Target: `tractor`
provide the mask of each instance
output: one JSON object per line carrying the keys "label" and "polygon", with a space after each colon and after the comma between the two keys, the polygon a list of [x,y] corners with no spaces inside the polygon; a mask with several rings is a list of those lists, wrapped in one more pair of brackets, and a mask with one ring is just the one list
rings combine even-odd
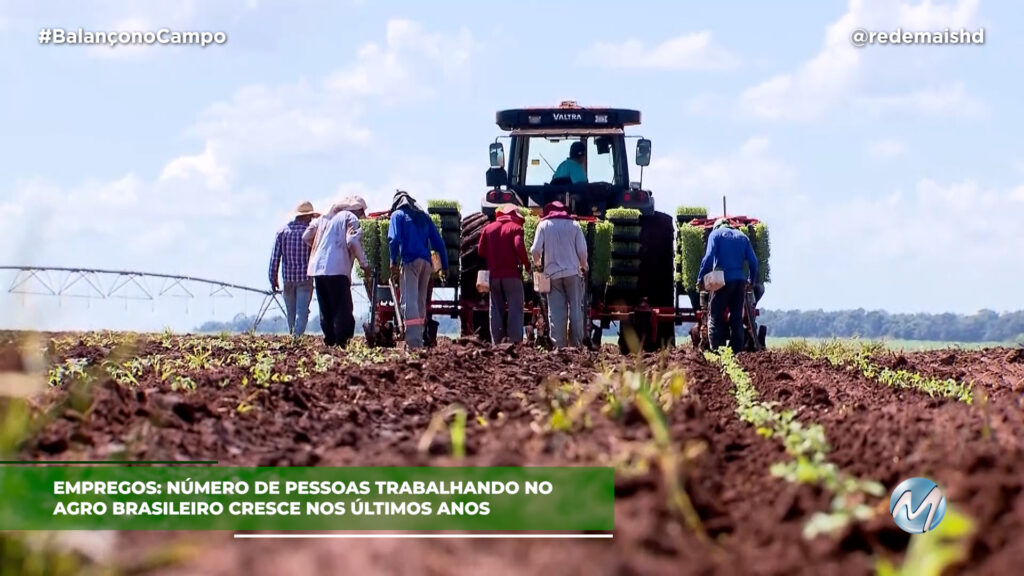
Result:
{"label": "tractor", "polygon": [[[428,208],[443,237],[451,264],[445,284],[436,279],[428,308],[428,342],[435,339],[436,317],[458,318],[461,335],[490,340],[488,295],[477,290],[477,274],[487,266],[476,251],[482,229],[494,219],[498,205],[514,204],[526,218],[524,228],[528,250],[544,205],[557,200],[566,206],[585,234],[589,257],[584,306],[586,346],[600,347],[604,331],[618,324],[618,348],[624,353],[675,346],[676,325],[695,323],[691,336],[698,347],[707,347],[707,295],[697,293],[695,284],[683,268],[703,255],[703,246],[714,220],[708,219],[706,210],[680,209],[675,218],[655,210],[654,194],[642,187],[643,169],[651,163],[651,140],[626,134],[625,127],[640,125],[641,113],[636,110],[612,108],[584,108],[569,100],[555,107],[500,110],[495,119],[499,129],[508,133],[489,144],[490,164],[480,210],[464,217],[454,202],[428,202]],[[389,346],[401,321],[396,286],[386,280],[371,280],[371,319],[366,336]],[[526,298],[524,322],[529,339],[549,344],[545,297],[534,290],[532,278],[524,275]],[[582,183],[553,177],[575,141],[587,147],[581,162],[588,178]],[[744,318],[749,332],[748,349],[763,349],[765,329],[757,327],[756,299],[752,296]],[[379,234],[380,272],[386,273],[386,213],[375,219]],[[639,181],[630,181],[627,140],[635,139],[635,162],[640,168]],[[751,233],[760,222],[743,217],[733,217],[734,225],[749,226]],[[451,297],[439,298],[440,290],[451,290]],[[677,222],[681,236],[674,242]],[[694,234],[702,235],[695,245]]]}

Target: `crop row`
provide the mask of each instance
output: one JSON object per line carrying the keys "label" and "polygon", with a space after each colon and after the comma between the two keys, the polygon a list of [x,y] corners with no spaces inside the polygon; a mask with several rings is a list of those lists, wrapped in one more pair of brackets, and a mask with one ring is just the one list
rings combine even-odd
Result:
{"label": "crop row", "polygon": [[856,369],[866,378],[894,388],[919,390],[933,397],[942,397],[956,400],[969,405],[973,403],[972,383],[958,381],[952,378],[940,379],[915,372],[882,366],[873,361],[873,357],[881,351],[881,344],[846,343],[836,339],[821,342],[817,346],[798,341],[789,348],[815,359],[826,359],[833,367]]}
{"label": "crop row", "polygon": [[639,366],[633,369],[610,369],[602,371],[588,385],[551,378],[543,382],[539,392],[540,404],[533,404],[523,393],[513,394],[534,417],[531,427],[536,433],[546,435],[573,434],[590,431],[594,426],[594,417],[606,419],[624,427],[633,415],[641,415],[650,433],[650,440],[634,442],[622,441],[623,435],[616,435],[613,453],[606,456],[603,465],[612,465],[618,477],[628,477],[657,470],[665,488],[668,509],[699,538],[706,541],[707,535],[685,487],[684,468],[706,448],[703,442],[689,441],[681,445],[673,439],[666,416],[684,395],[687,387],[686,375],[681,369],[647,368]]}
{"label": "crop row", "polygon": [[[174,337],[161,343],[165,352],[139,355],[132,354],[139,348],[124,343],[94,365],[85,357],[69,357],[50,365],[47,375],[48,384],[58,386],[77,381],[90,382],[105,375],[118,384],[125,386],[136,386],[150,374],[163,383],[169,383],[172,390],[188,390],[196,388],[195,375],[207,370],[236,367],[244,372],[239,385],[246,387],[251,383],[261,387],[280,382],[290,382],[297,378],[304,379],[314,374],[322,374],[336,366],[376,364],[392,360],[397,352],[365,347],[360,341],[354,341],[342,355],[337,356],[317,350],[311,346],[300,346],[294,370],[287,366],[288,358],[295,355],[295,351],[282,350],[285,344],[264,339],[253,339],[252,343],[261,342],[255,347],[238,346],[230,340],[204,337]],[[231,383],[228,377],[217,383],[223,388]]]}
{"label": "crop row", "polygon": [[868,520],[873,514],[872,507],[864,503],[868,496],[881,497],[885,488],[878,482],[856,478],[839,470],[835,464],[826,459],[831,448],[827,441],[823,427],[816,423],[804,423],[797,419],[794,409],[780,412],[775,409],[778,403],[761,401],[749,376],[737,362],[731,350],[725,349],[716,353],[705,353],[706,359],[719,367],[721,371],[733,384],[732,391],[737,403],[736,412],[741,420],[755,427],[760,436],[780,440],[792,460],[773,464],[771,468],[772,475],[796,483],[817,484],[835,494],[829,513],[817,512],[805,526],[804,537],[809,538],[841,529],[853,520]]}

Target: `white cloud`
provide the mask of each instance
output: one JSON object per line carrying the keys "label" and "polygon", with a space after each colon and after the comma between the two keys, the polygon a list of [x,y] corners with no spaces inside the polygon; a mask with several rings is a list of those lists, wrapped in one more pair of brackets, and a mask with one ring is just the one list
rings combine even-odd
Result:
{"label": "white cloud", "polygon": [[[750,137],[734,152],[721,156],[709,156],[683,152],[670,153],[654,157],[645,177],[645,189],[649,184],[658,199],[675,200],[677,204],[720,206],[722,195],[730,194],[744,204],[755,203],[760,207],[766,199],[772,202],[788,197],[796,182],[796,172],[793,167],[773,154],[770,140],[764,136]],[[671,212],[674,206],[659,206],[659,210]]]}
{"label": "white cloud", "polygon": [[712,32],[704,31],[673,37],[649,48],[640,40],[633,39],[620,43],[595,43],[579,54],[578,62],[585,65],[609,68],[672,70],[704,70],[730,68],[738,64],[738,58],[714,42]]}
{"label": "white cloud", "polygon": [[701,92],[685,100],[684,107],[689,114],[694,115],[705,115],[714,114],[721,111],[723,100],[721,96],[711,92]]}
{"label": "white cloud", "polygon": [[852,48],[848,35],[862,20],[864,12],[864,1],[851,0],[848,12],[826,29],[825,43],[821,52],[794,72],[775,76],[745,91],[740,98],[741,109],[748,114],[767,119],[804,119],[817,117],[850,89],[863,54]]}
{"label": "white cloud", "polygon": [[[8,194],[17,211],[0,210],[0,226],[11,231],[16,239],[27,239],[17,259],[39,264],[67,263],[82,266],[108,267],[113,255],[118,265],[160,271],[187,261],[194,267],[193,273],[209,272],[240,258],[245,260],[247,247],[264,240],[261,236],[269,225],[266,208],[269,204],[267,195],[259,192],[219,190],[208,187],[205,175],[195,172],[169,180],[146,181],[131,173],[110,181],[92,181],[73,187],[56,186],[44,180],[32,180],[19,183]],[[209,229],[230,229],[237,236],[230,242],[209,250]],[[191,260],[189,255],[203,254],[203,258]],[[173,256],[160,254],[169,250]]]}
{"label": "white cloud", "polygon": [[[900,299],[920,310],[950,310],[969,311],[984,307],[1007,309],[1020,307],[1011,292],[973,291],[970,286],[971,279],[982,278],[985,285],[1020,285],[1024,280],[1024,236],[1014,224],[1024,218],[1024,202],[1016,202],[1021,189],[1010,190],[983,186],[976,181],[940,182],[928,178],[919,180],[911,193],[900,190],[878,197],[855,193],[833,203],[809,202],[792,206],[784,223],[780,220],[774,230],[787,225],[785,253],[776,260],[797,274],[799,266],[786,263],[815,262],[815,285],[841,286],[845,293],[860,295],[863,300],[840,303],[808,292],[807,300],[795,304],[800,307],[832,306],[891,307],[892,295],[913,291],[911,300]],[[779,280],[801,292],[795,279]],[[955,290],[957,297],[951,300],[947,291]],[[799,222],[814,222],[813,226],[803,226]]]}
{"label": "white cloud", "polygon": [[[916,4],[886,0],[850,0],[847,11],[836,21],[826,28],[824,45],[819,53],[792,72],[776,75],[744,91],[739,100],[739,110],[744,115],[770,120],[791,120],[804,121],[818,119],[830,110],[858,99],[858,93],[866,86],[870,86],[871,75],[879,70],[898,67],[905,72],[916,67],[906,66],[906,59],[918,48],[881,46],[854,47],[849,38],[854,29],[885,31],[901,27],[906,30],[968,26],[974,19],[977,11],[978,0],[960,0],[953,4],[936,4],[928,0]],[[923,90],[912,94],[881,97],[881,109],[921,111],[931,114],[942,114],[957,110],[956,105],[969,102],[961,86],[952,92]],[[872,66],[864,65],[869,58]],[[874,100],[878,109],[878,97]]]}
{"label": "white cloud", "polygon": [[387,23],[385,45],[371,43],[360,47],[353,65],[329,74],[321,80],[301,79],[291,84],[246,86],[237,91],[229,101],[216,103],[207,109],[189,132],[205,140],[207,151],[212,145],[220,161],[228,163],[270,161],[329,150],[344,145],[366,145],[371,138],[371,131],[364,125],[363,116],[368,108],[410,99],[430,97],[441,78],[465,78],[474,42],[465,29],[454,35],[427,32],[417,23],[405,20],[392,20]]}
{"label": "white cloud", "polygon": [[[201,151],[170,159],[154,178],[142,178],[130,171],[120,178],[88,182],[75,186],[59,186],[42,179],[23,181],[1,194],[0,227],[15,239],[3,249],[17,259],[41,264],[108,265],[113,254],[119,266],[171,272],[186,265],[189,273],[245,283],[255,269],[265,265],[263,253],[254,258],[252,247],[266,245],[268,234],[285,219],[274,216],[284,203],[290,209],[302,199],[293,194],[275,195],[273,206],[266,190],[239,189],[236,179],[246,166],[368,142],[371,133],[362,125],[364,111],[380,104],[379,96],[390,90],[419,91],[437,83],[437,73],[454,76],[464,72],[472,48],[467,32],[451,36],[425,32],[419,25],[406,21],[389,22],[385,46],[368,45],[357,54],[354,66],[346,69],[363,79],[352,89],[332,87],[325,77],[317,81],[302,79],[290,84],[247,86],[237,91],[230,100],[210,105],[190,131],[202,139]],[[373,211],[389,206],[392,189],[402,185],[415,193],[446,192],[445,173],[426,161],[416,169],[398,166],[389,175],[389,190],[374,188],[363,191]],[[431,179],[420,184],[423,173]]]}
{"label": "white cloud", "polygon": [[928,0],[924,0],[917,4],[900,3],[897,8],[898,12],[897,20],[903,29],[914,31],[940,30],[946,27],[962,26],[972,21],[977,13],[980,0],[960,0],[950,4],[941,4]]}
{"label": "white cloud", "polygon": [[1024,204],[1024,184],[1014,189],[1010,194],[1010,199],[1018,203]]}
{"label": "white cloud", "polygon": [[360,47],[356,64],[332,74],[327,78],[326,85],[328,89],[342,96],[380,97],[389,102],[416,97],[433,95],[431,83],[427,79],[438,69],[447,76],[463,74],[469,63],[474,42],[468,30],[463,29],[453,36],[426,32],[420,24],[412,21],[395,19],[387,22],[385,45],[370,43]]}
{"label": "white cloud", "polygon": [[229,162],[245,161],[256,162],[303,155],[328,149],[344,144],[363,144],[370,138],[369,130],[359,124],[362,108],[358,102],[337,98],[304,79],[294,84],[274,86],[257,85],[244,87],[236,92],[230,101],[215,103],[204,112],[201,120],[190,129],[191,134],[204,138],[206,150],[214,149]]}
{"label": "white cloud", "polygon": [[213,145],[209,141],[203,153],[197,155],[177,157],[166,164],[161,173],[160,182],[187,179],[194,175],[198,175],[204,178],[207,187],[216,190],[224,190],[229,186],[231,175],[231,169],[222,163],[215,153]]}
{"label": "white cloud", "polygon": [[988,110],[984,103],[968,94],[962,81],[939,88],[926,89],[898,95],[862,98],[860,103],[866,110],[875,115],[879,115],[889,112],[901,114],[918,113],[928,116],[945,117],[977,117],[985,114]]}
{"label": "white cloud", "polygon": [[868,152],[871,157],[878,159],[892,159],[902,156],[906,150],[906,145],[902,140],[891,138],[872,141],[868,147]]}

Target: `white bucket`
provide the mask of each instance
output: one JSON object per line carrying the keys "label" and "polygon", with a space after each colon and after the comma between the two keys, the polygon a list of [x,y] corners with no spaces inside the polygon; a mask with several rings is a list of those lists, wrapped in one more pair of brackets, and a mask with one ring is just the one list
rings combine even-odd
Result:
{"label": "white bucket", "polygon": [[714,292],[725,286],[724,272],[720,270],[714,270],[704,276],[704,288],[709,292]]}
{"label": "white bucket", "polygon": [[550,293],[550,278],[545,274],[541,272],[534,272],[533,275],[534,288],[537,293],[545,294]]}
{"label": "white bucket", "polygon": [[489,292],[489,270],[479,270],[478,273],[476,283],[477,290],[480,292]]}

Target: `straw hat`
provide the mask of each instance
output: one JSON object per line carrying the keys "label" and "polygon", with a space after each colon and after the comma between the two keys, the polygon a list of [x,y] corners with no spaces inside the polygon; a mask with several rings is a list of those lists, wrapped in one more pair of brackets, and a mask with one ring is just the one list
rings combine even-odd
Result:
{"label": "straw hat", "polygon": [[347,196],[334,204],[330,210],[330,214],[335,214],[343,210],[355,213],[360,210],[366,211],[367,205],[364,199],[359,196]]}
{"label": "straw hat", "polygon": [[303,201],[305,202],[300,203],[292,215],[293,217],[306,216],[319,216],[319,213],[314,210],[312,203],[308,201]]}

